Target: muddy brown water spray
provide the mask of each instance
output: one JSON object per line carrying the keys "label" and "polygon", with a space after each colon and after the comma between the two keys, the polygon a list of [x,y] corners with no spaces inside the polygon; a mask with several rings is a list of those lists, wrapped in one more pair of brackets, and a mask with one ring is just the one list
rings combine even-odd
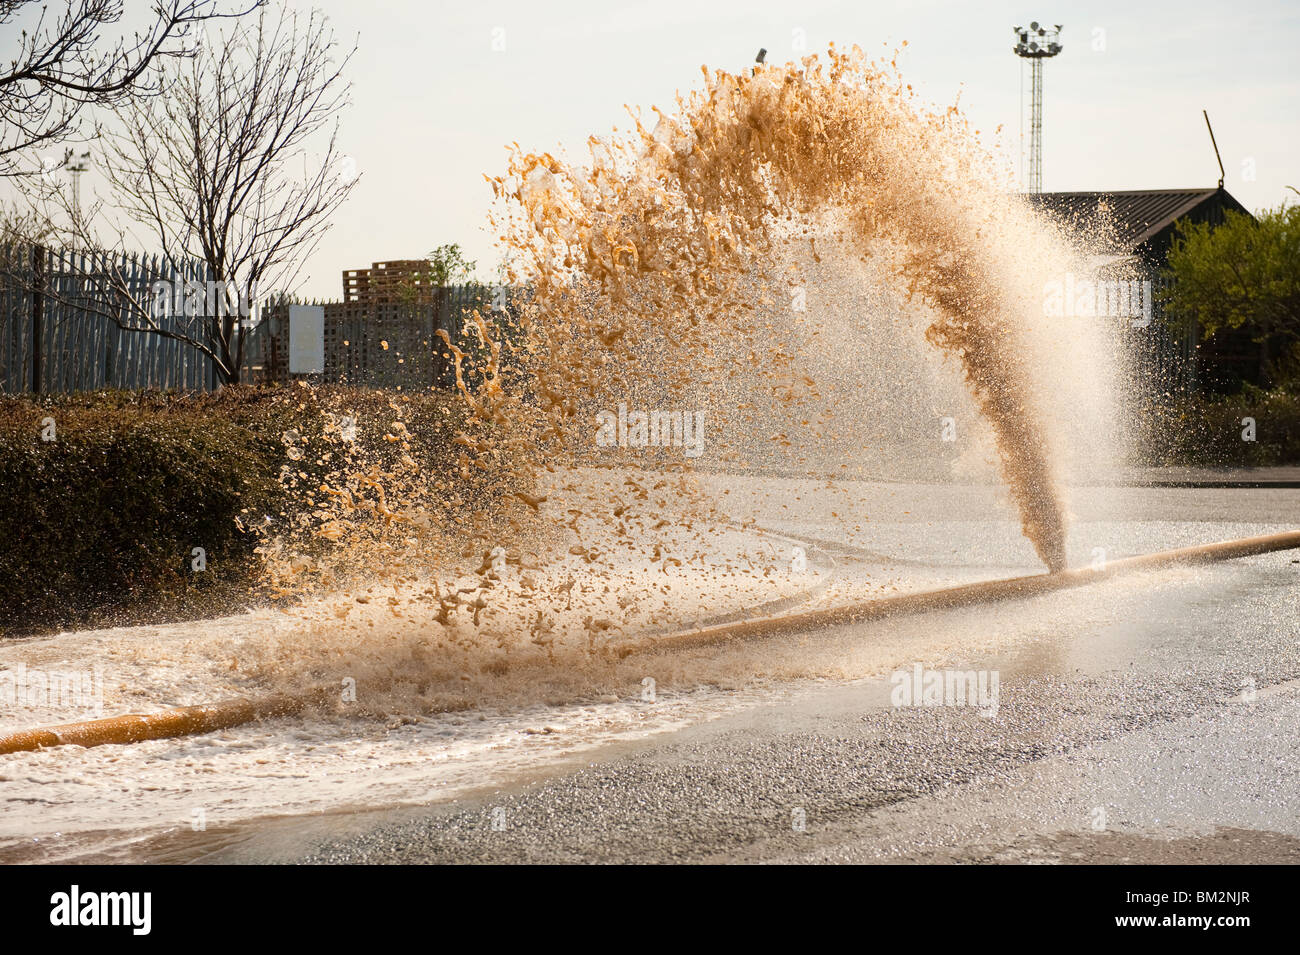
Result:
{"label": "muddy brown water spray", "polygon": [[[635,133],[622,140],[592,138],[590,166],[574,166],[546,153],[515,152],[508,173],[491,181],[508,208],[496,221],[511,257],[513,280],[532,289],[520,312],[536,403],[519,403],[499,388],[473,397],[479,419],[518,434],[522,423],[547,460],[556,449],[579,444],[592,404],[646,389],[700,397],[727,375],[716,342],[748,335],[761,342],[769,293],[788,254],[815,241],[805,224],[830,212],[838,225],[823,241],[889,264],[918,305],[934,315],[925,337],[958,361],[971,396],[995,437],[1001,471],[1018,509],[1023,531],[1050,571],[1065,568],[1066,512],[1021,325],[1025,306],[1003,280],[1015,258],[1004,240],[1015,221],[1007,200],[990,182],[986,158],[955,108],[932,113],[919,105],[891,67],[869,64],[861,52],[832,49],[824,58],[806,57],[800,65],[761,66],[750,76],[707,71],[705,89],[679,99],[676,111],[659,113],[653,130],[636,118]],[[790,360],[754,369],[755,375],[789,379]]]}
{"label": "muddy brown water spray", "polygon": [[[809,442],[841,437],[859,424],[857,411],[840,405],[846,393],[892,389],[916,371],[877,359],[869,386],[822,361],[825,352],[871,351],[877,343],[857,289],[882,284],[910,309],[900,351],[950,356],[952,393],[982,415],[1025,534],[1051,571],[1064,568],[1065,516],[1057,469],[1057,414],[1044,413],[1042,339],[1030,307],[1036,276],[1025,278],[1025,250],[1045,244],[1030,217],[1002,192],[976,137],[956,111],[923,109],[894,70],[833,49],[825,58],[744,75],[706,74],[704,88],[621,137],[594,139],[585,166],[518,149],[494,185],[500,200],[496,223],[512,264],[507,279],[528,293],[513,303],[517,326],[507,335],[493,318],[470,312],[456,341],[444,338],[465,408],[454,427],[455,475],[429,474],[406,453],[413,438],[403,397],[370,422],[387,453],[381,462],[367,441],[286,433],[285,484],[311,508],[300,523],[275,522],[262,550],[278,591],[327,586],[331,599],[304,609],[301,626],[230,653],[230,671],[290,691],[326,677],[407,674],[412,700],[390,692],[392,708],[473,701],[480,677],[537,659],[592,673],[591,685],[608,686],[601,655],[636,636],[685,622],[726,598],[751,603],[784,596],[795,579],[776,551],[710,562],[707,532],[737,518],[678,448],[607,454],[594,447],[595,413],[628,405],[703,415],[709,448],[703,462],[742,482],[753,461],[798,464]],[[830,325],[815,313],[798,330],[784,299],[792,281],[826,292],[828,272],[848,277]],[[490,475],[492,488],[453,512],[473,475]],[[869,519],[847,502],[837,516],[848,533]],[[913,435],[925,427],[914,399],[901,414]],[[881,449],[886,468],[907,461],[911,447]],[[305,457],[324,461],[324,479],[300,466]],[[849,440],[821,459],[856,453]],[[882,579],[867,582],[873,593],[891,586]]]}

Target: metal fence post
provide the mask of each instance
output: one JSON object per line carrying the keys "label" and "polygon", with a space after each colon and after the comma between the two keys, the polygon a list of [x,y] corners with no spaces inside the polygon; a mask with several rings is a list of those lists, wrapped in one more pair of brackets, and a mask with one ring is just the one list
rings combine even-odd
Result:
{"label": "metal fence post", "polygon": [[42,331],[44,312],[44,289],[46,274],[46,249],[39,244],[32,247],[33,284],[32,289],[32,389],[34,394],[40,394],[42,390]]}

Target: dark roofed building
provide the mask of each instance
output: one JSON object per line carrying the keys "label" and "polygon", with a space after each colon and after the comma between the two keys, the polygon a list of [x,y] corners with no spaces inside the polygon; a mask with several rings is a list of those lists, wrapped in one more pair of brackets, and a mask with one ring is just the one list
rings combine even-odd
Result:
{"label": "dark roofed building", "polygon": [[1072,226],[1075,230],[1098,235],[1113,254],[1140,257],[1154,272],[1163,268],[1173,239],[1175,223],[1181,221],[1218,225],[1224,223],[1226,211],[1250,213],[1223,188],[1206,189],[1178,189],[1101,192],[1071,192],[1043,193],[1023,196],[1031,205]]}
{"label": "dark roofed building", "polygon": [[[1113,262],[1126,264],[1159,287],[1178,223],[1209,223],[1212,227],[1224,223],[1227,211],[1250,215],[1249,211],[1221,186],[1207,189],[1173,189],[1097,192],[1060,192],[1023,195],[1029,204],[1069,227],[1072,232],[1092,237]],[[1265,345],[1254,341],[1250,330],[1222,331],[1207,342],[1202,342],[1195,326],[1178,333],[1157,320],[1143,343],[1134,345],[1145,352],[1137,357],[1155,388],[1233,390],[1242,380],[1258,384],[1263,378],[1267,351]]]}

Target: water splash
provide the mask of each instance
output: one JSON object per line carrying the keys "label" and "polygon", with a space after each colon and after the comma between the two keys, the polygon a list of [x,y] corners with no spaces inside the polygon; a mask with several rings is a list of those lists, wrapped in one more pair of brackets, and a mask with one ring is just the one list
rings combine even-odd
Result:
{"label": "water splash", "polygon": [[[344,677],[394,686],[371,706],[455,705],[502,694],[604,692],[620,684],[619,650],[650,633],[696,623],[710,614],[783,598],[807,583],[769,541],[718,538],[763,514],[766,527],[788,515],[801,532],[830,523],[868,553],[917,556],[906,581],[874,567],[851,585],[858,600],[937,577],[978,573],[1001,558],[986,554],[953,569],[908,511],[888,507],[880,477],[917,481],[928,518],[959,521],[992,516],[996,493],[965,509],[932,486],[987,468],[1000,474],[1038,557],[1053,571],[1065,567],[1066,514],[1059,473],[1088,443],[1073,432],[1110,420],[1106,408],[1082,406],[1107,391],[1108,371],[1086,325],[1044,321],[1043,281],[1082,264],[1070,238],[1041,223],[1007,194],[992,162],[957,110],[920,107],[893,68],[832,49],[826,58],[741,75],[706,74],[705,88],[619,137],[592,140],[587,164],[518,150],[494,185],[501,200],[496,220],[519,295],[510,326],[473,312],[456,346],[446,337],[462,404],[446,438],[457,454],[450,474],[429,474],[405,455],[413,436],[425,433],[402,401],[362,418],[379,427],[371,442],[324,436],[320,449],[287,435],[285,479],[307,495],[311,515],[300,528],[281,523],[264,552],[287,592],[312,578],[334,593],[304,610],[302,629],[242,651],[237,672],[289,688]],[[623,406],[702,413],[708,446],[698,459],[679,448],[600,446],[597,417]],[[938,413],[958,416],[971,439],[958,460],[930,429]],[[866,478],[866,484],[806,482],[808,476]],[[466,487],[487,477],[491,488],[465,501]],[[792,307],[792,292],[806,293],[807,309]]]}
{"label": "water splash", "polygon": [[[507,175],[490,180],[507,208],[496,220],[513,264],[512,278],[531,290],[520,312],[526,346],[519,350],[534,383],[529,401],[514,401],[501,390],[476,399],[480,421],[524,427],[542,457],[583,446],[592,408],[627,394],[676,397],[716,405],[735,375],[735,342],[780,343],[772,311],[790,259],[808,253],[819,262],[826,249],[886,265],[932,318],[925,337],[959,362],[970,394],[994,434],[1002,473],[1019,510],[1023,531],[1051,572],[1065,568],[1066,517],[1053,449],[1058,439],[1046,428],[1025,317],[1037,302],[1015,275],[1031,219],[999,190],[990,161],[956,107],[934,112],[919,105],[892,65],[870,64],[857,47],[845,53],[832,47],[825,57],[808,56],[799,64],[757,67],[749,76],[705,71],[705,89],[679,99],[676,110],[658,114],[652,130],[637,117],[631,136],[590,140],[590,165],[576,167],[548,153],[514,152]],[[805,358],[777,345],[745,372],[772,392],[797,382]]]}

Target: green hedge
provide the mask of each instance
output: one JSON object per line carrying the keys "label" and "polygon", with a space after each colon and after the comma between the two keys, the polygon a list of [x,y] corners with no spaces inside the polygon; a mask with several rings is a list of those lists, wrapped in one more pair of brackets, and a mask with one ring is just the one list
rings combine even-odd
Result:
{"label": "green hedge", "polygon": [[[1221,397],[1196,397],[1153,403],[1141,417],[1131,440],[1135,463],[1158,466],[1227,467],[1256,467],[1300,464],[1300,395],[1286,390],[1264,391],[1248,388],[1240,394]],[[1255,441],[1243,440],[1245,418],[1254,419]]]}
{"label": "green hedge", "polygon": [[[397,400],[411,436],[410,452],[423,468],[450,475],[456,458],[451,438],[463,424],[461,405],[446,394],[397,396],[391,393],[341,388],[250,389],[234,387],[209,395],[104,392],[84,395],[0,399],[0,635],[10,636],[66,628],[201,617],[240,609],[259,596],[262,564],[254,549],[261,541],[236,523],[292,522],[302,496],[286,493],[278,477],[287,459],[283,435],[293,429],[310,438],[294,468],[308,473],[307,485],[338,462],[321,465],[322,433],[330,413],[356,414],[358,441],[381,464],[402,451],[382,439],[397,414],[390,405]],[[191,571],[192,548],[205,548],[206,572]],[[42,420],[53,418],[57,440],[42,441]],[[472,493],[487,493],[481,483]]]}

